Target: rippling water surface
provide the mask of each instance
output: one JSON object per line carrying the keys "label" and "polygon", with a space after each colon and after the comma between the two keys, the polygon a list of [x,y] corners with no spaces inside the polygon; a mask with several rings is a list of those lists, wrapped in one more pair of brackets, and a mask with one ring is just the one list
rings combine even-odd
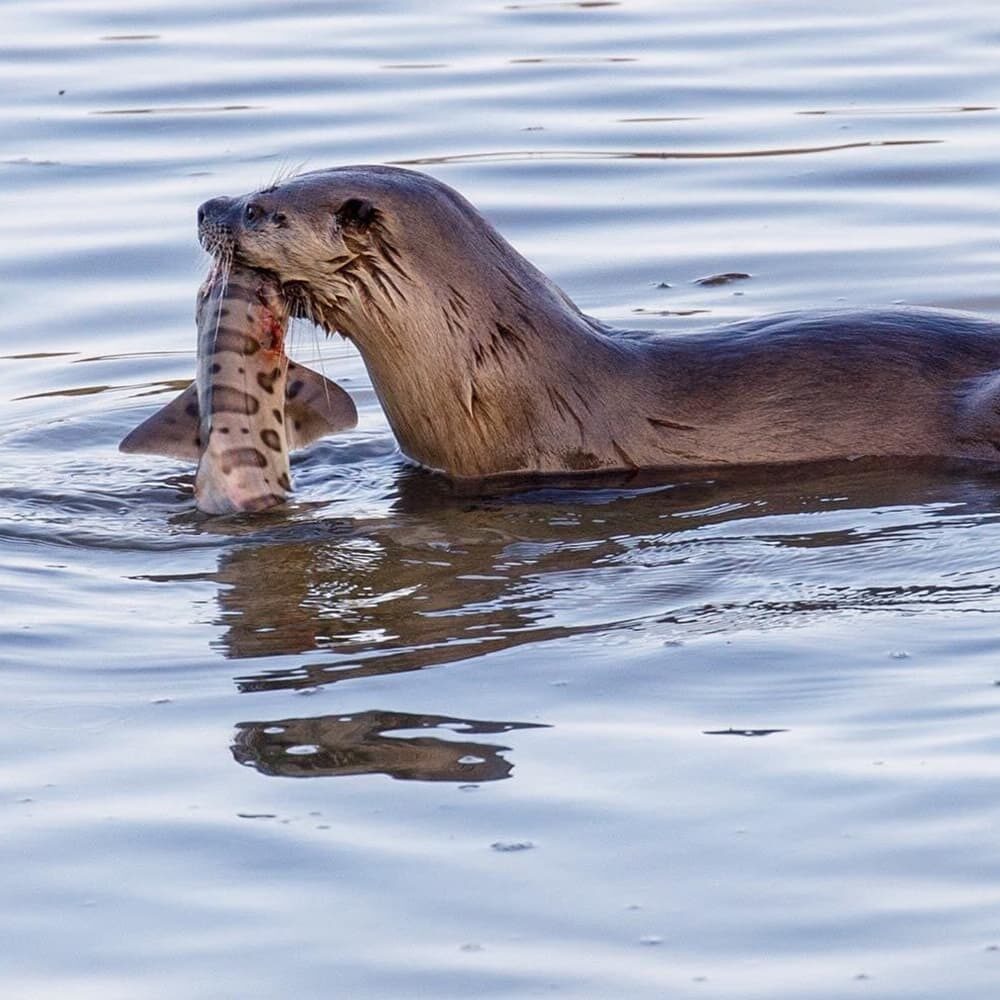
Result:
{"label": "rippling water surface", "polygon": [[[207,197],[251,189],[288,170],[364,161],[412,164],[459,188],[587,311],[615,324],[680,331],[784,309],[907,303],[966,308],[1000,318],[999,13],[993,2],[693,3],[445,0],[418,2],[21,0],[3,5],[0,44],[0,302],[0,994],[13,998],[497,997],[976,998],[992,996],[1000,979],[1000,665],[1000,479],[994,475],[853,464],[751,476],[683,477],[652,489],[545,490],[489,497],[462,496],[402,462],[354,349],[299,325],[291,353],[339,381],[359,402],[360,426],[296,456],[296,501],[278,514],[209,520],[192,511],[190,466],[116,452],[117,440],[193,377],[193,294],[206,269],[194,232],[194,208]],[[749,273],[739,284],[696,284],[720,271]]]}

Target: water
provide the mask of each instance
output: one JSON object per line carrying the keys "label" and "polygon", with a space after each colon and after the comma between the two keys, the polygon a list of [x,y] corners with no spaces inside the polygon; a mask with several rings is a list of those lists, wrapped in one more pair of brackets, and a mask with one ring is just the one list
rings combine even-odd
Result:
{"label": "water", "polygon": [[[615,324],[683,330],[784,309],[909,302],[999,314],[998,9],[984,0],[841,3],[594,3],[446,0],[431,4],[246,0],[239,4],[17,0],[2,6],[0,430],[0,993],[11,998],[431,997],[965,998],[991,996],[1000,977],[1000,689],[997,669],[1000,543],[996,475],[856,464],[763,477],[682,477],[659,488],[464,497],[401,463],[362,366],[350,346],[298,327],[292,354],[340,381],[359,401],[360,427],[296,456],[296,502],[279,514],[208,521],[192,512],[190,466],[116,453],[117,440],[193,376],[193,294],[206,269],[194,232],[194,208],[210,195],[243,192],[291,169],[357,162],[416,164],[460,189],[587,311]],[[747,272],[749,280],[718,286],[693,283],[716,272]]]}

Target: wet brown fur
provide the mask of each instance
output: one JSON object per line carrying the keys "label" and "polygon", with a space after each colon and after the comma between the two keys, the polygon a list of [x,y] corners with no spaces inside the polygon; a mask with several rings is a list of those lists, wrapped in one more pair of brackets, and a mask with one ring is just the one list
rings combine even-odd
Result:
{"label": "wet brown fur", "polygon": [[831,311],[780,315],[688,335],[662,336],[615,331],[582,314],[562,291],[511,247],[472,205],[449,187],[423,174],[379,165],[307,173],[262,192],[214,200],[203,206],[201,236],[207,248],[277,274],[296,311],[356,342],[402,450],[415,461],[461,479],[507,474],[573,472],[809,461],[858,456],[940,456],[995,463],[1000,459],[1000,325],[968,315],[934,310]]}

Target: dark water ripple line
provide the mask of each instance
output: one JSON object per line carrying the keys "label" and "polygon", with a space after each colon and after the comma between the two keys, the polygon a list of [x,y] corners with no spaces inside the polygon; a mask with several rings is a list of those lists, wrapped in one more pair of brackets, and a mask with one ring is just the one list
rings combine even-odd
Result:
{"label": "dark water ripple line", "polygon": [[[897,139],[893,140],[875,140],[813,146],[797,146],[756,149],[710,151],[660,150],[575,150],[571,149],[505,150],[387,159],[383,162],[400,166],[425,166],[470,163],[501,163],[534,161],[602,161],[617,160],[700,161],[758,159],[804,156],[871,148],[907,147],[944,144],[946,139]],[[123,163],[127,163],[131,174],[161,175],[164,169],[161,161],[138,158],[125,161],[103,162],[79,160],[46,160],[22,156],[0,160],[0,164],[11,168],[40,167],[89,172],[95,176],[104,174],[111,183],[120,183],[120,173]],[[170,161],[171,170],[179,175],[192,174],[204,169],[204,160],[187,156],[174,156]],[[159,113],[185,114],[192,115],[206,109],[160,109],[94,112],[94,114],[123,116]],[[275,153],[259,158],[267,162],[280,160],[280,154]],[[36,183],[47,187],[50,179],[39,177]],[[243,158],[238,162],[251,162],[252,158]]]}
{"label": "dark water ripple line", "polygon": [[[240,539],[208,534],[164,534],[162,521],[150,519],[148,534],[140,536],[131,527],[112,534],[113,514],[108,514],[109,525],[103,529],[73,527],[73,515],[63,514],[57,519],[33,519],[17,517],[0,527],[0,544],[21,544],[28,543],[63,549],[111,552],[180,552],[204,549],[218,549],[238,544]],[[0,503],[5,498],[0,494]]]}
{"label": "dark water ripple line", "polygon": [[528,11],[558,8],[593,9],[617,7],[622,6],[621,0],[543,0],[543,2],[504,5],[503,9],[509,11]]}
{"label": "dark water ripple line", "polygon": [[[136,394],[132,398],[171,392],[183,392],[194,380],[188,379],[165,379],[150,383],[102,384],[55,389],[10,398],[12,402],[19,402],[56,397],[74,397],[100,394],[107,392],[122,392],[136,390],[145,390]],[[163,356],[167,356],[167,352],[163,352]],[[177,354],[182,352],[171,352]]]}
{"label": "dark water ripple line", "polygon": [[992,112],[998,110],[997,106],[989,105],[970,105],[966,106],[956,105],[957,106],[917,107],[869,107],[817,109],[803,110],[795,113],[801,116],[883,116],[972,113]]}
{"label": "dark water ripple line", "polygon": [[203,536],[194,536],[157,538],[152,535],[143,539],[133,536],[112,537],[94,532],[61,532],[51,523],[39,524],[35,530],[25,528],[18,531],[0,529],[0,543],[17,543],[32,542],[55,548],[131,552],[180,552],[212,548],[221,548],[228,544],[225,540],[213,539]]}
{"label": "dark water ripple line", "polygon": [[388,161],[395,165],[406,166],[479,162],[507,162],[531,160],[606,160],[627,159],[650,160],[711,160],[760,158],[807,155],[867,148],[914,146],[941,144],[947,141],[942,139],[904,139],[900,140],[874,140],[818,146],[726,151],[647,151],[579,150],[518,150],[457,154]]}
{"label": "dark water ripple line", "polygon": [[87,113],[93,116],[118,116],[195,114],[261,110],[265,110],[267,106],[259,105],[234,104],[227,105],[140,107],[116,109],[96,110]]}

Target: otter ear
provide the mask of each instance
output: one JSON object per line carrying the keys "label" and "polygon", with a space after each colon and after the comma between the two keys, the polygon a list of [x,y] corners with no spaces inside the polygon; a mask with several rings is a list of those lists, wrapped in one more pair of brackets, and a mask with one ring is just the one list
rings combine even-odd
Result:
{"label": "otter ear", "polygon": [[351,228],[364,231],[368,227],[376,215],[375,206],[366,200],[358,198],[351,198],[344,202],[336,212],[336,218],[341,229]]}

